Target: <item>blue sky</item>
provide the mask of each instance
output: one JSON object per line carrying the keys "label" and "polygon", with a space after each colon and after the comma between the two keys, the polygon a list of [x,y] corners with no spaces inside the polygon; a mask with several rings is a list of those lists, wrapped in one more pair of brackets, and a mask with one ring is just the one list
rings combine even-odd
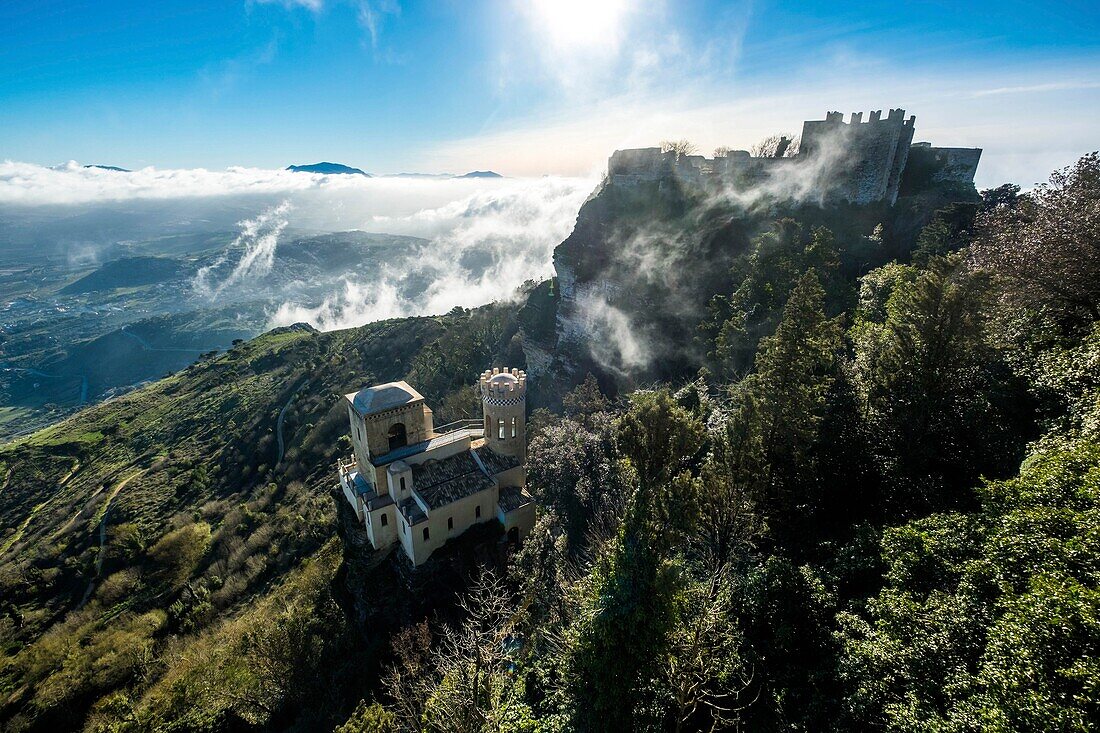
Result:
{"label": "blue sky", "polygon": [[3,0],[0,4],[0,159],[50,164],[73,160],[131,167],[275,167],[330,159],[378,172],[494,169],[512,175],[591,174],[615,147],[651,144],[668,137],[690,137],[705,149],[721,143],[744,147],[771,132],[798,131],[801,120],[835,108],[845,112],[902,106],[917,116],[917,137],[941,144],[985,147],[980,184],[1012,179],[1027,185],[1100,143],[1100,2],[969,2],[629,2],[625,0],[432,0],[231,0],[89,1]]}

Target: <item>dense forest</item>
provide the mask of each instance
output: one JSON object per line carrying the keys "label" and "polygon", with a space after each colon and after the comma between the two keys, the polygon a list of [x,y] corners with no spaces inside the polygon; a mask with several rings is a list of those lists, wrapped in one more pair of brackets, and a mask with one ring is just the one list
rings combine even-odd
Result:
{"label": "dense forest", "polygon": [[[1006,185],[931,215],[910,247],[867,269],[845,266],[876,246],[874,235],[852,238],[819,221],[774,217],[733,257],[692,338],[700,354],[689,375],[629,388],[606,374],[580,374],[530,415],[528,482],[541,510],[535,532],[507,562],[484,559],[474,535],[423,577],[355,545],[333,485],[332,461],[348,449],[338,394],[365,383],[406,377],[436,406],[438,423],[476,410],[472,379],[488,362],[516,364],[529,307],[504,303],[434,318],[394,320],[325,335],[294,327],[265,335],[0,450],[0,726],[10,730],[644,731],[740,730],[1087,731],[1100,715],[1100,158],[1094,152],[1030,192]],[[394,594],[432,588],[434,603],[393,603],[372,613],[372,585]]]}

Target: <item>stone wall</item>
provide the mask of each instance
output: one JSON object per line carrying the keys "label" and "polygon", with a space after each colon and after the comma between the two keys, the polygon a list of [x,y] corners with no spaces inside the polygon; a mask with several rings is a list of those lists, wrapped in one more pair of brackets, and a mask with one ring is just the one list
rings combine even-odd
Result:
{"label": "stone wall", "polygon": [[[818,178],[823,200],[838,200],[856,204],[895,203],[913,146],[915,116],[905,117],[905,109],[890,109],[884,119],[881,110],[870,112],[865,121],[863,113],[852,113],[848,122],[840,112],[828,112],[823,120],[804,121],[799,154],[785,158],[753,157],[746,150],[731,151],[723,157],[712,159],[694,155],[680,156],[654,147],[615,151],[609,160],[607,181],[610,185],[629,187],[645,182],[661,182],[674,178],[699,185],[730,186],[745,191],[772,182],[801,165],[810,165]],[[936,181],[972,182],[981,149],[951,148],[932,148],[926,146],[918,155],[934,155],[936,160]]]}
{"label": "stone wall", "polygon": [[934,147],[924,142],[913,145],[910,151],[915,166],[925,169],[933,182],[973,183],[982,150],[979,148],[960,148]]}
{"label": "stone wall", "polygon": [[891,109],[886,119],[882,119],[880,111],[872,111],[865,123],[862,113],[852,113],[849,123],[844,123],[842,113],[828,112],[825,120],[804,121],[799,157],[828,159],[835,168],[831,187],[836,196],[852,203],[865,204],[882,201],[895,202],[913,134],[915,117],[905,118],[903,109]]}

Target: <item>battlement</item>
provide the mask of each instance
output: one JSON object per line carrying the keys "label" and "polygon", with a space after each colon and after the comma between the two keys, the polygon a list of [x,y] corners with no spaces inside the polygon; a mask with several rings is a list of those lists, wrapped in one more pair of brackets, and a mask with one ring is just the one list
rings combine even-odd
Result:
{"label": "battlement", "polygon": [[527,385],[525,372],[514,368],[510,369],[506,368],[496,368],[483,372],[480,378],[480,388],[483,399],[492,404],[501,404],[514,403],[525,399]]}
{"label": "battlement", "polygon": [[[905,116],[905,110],[901,108],[889,110],[886,118],[882,119],[882,110],[875,110],[869,111],[867,120],[863,121],[864,112],[851,112],[849,118],[849,123],[844,123],[844,114],[838,111],[827,111],[824,123],[831,126],[848,125],[869,125],[887,122],[895,124],[900,123],[904,126],[915,126],[915,115],[911,115],[907,120]],[[819,124],[823,121],[815,121]]]}

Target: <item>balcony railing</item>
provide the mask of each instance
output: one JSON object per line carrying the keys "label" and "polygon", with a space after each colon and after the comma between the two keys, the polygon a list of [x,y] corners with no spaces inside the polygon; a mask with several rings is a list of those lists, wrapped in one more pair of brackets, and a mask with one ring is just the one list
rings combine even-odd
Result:
{"label": "balcony railing", "polygon": [[462,419],[434,428],[436,434],[441,434],[464,429],[474,429],[483,427],[482,421],[478,419]]}

